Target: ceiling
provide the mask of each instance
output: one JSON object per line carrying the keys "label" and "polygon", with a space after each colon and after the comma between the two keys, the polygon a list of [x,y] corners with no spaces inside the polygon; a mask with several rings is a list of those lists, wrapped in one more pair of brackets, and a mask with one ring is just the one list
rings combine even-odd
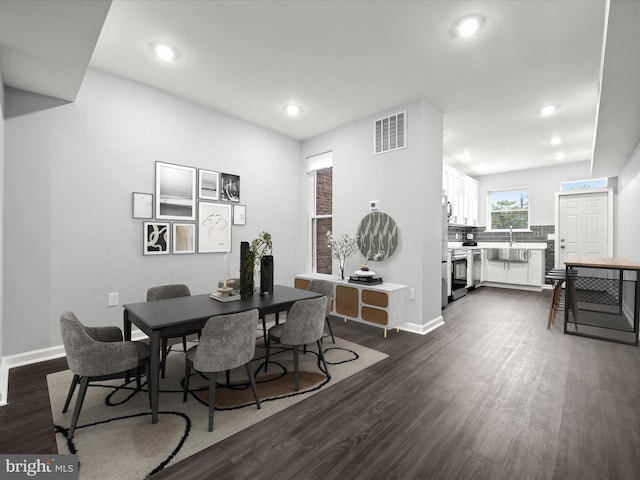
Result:
{"label": "ceiling", "polygon": [[[593,152],[606,8],[605,0],[505,1],[189,1],[51,0],[47,2],[0,1],[0,65],[6,85],[69,100],[74,99],[90,57],[90,65],[176,95],[301,140],[422,98],[444,113],[444,161],[472,176],[590,160]],[[595,145],[608,156],[612,151],[621,158],[636,146],[639,134],[630,125],[624,141],[632,147],[620,148],[620,134],[600,137]],[[475,38],[462,39],[451,34],[453,24],[467,14],[480,14],[487,20]],[[152,55],[151,42],[165,42],[178,48],[179,60],[165,64]],[[611,42],[611,48],[622,49],[612,67],[612,80],[631,53],[623,38]],[[615,0],[612,5],[630,4],[618,20],[640,19],[639,2]],[[282,107],[288,103],[299,103],[304,111],[296,118],[286,116]],[[544,118],[535,110],[548,103],[559,105],[557,114]],[[606,108],[600,103],[600,115],[619,115],[619,108]],[[554,134],[564,139],[558,147],[548,144]],[[553,157],[560,150],[566,157],[560,162]],[[600,117],[599,125],[612,123]],[[613,92],[604,85],[601,93]],[[460,158],[467,151],[469,160]],[[609,33],[617,29],[609,24]]]}

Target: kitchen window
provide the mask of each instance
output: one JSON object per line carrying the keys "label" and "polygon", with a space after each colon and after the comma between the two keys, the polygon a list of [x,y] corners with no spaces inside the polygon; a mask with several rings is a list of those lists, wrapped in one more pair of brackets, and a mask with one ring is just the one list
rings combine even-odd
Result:
{"label": "kitchen window", "polygon": [[488,191],[488,203],[489,203],[487,224],[491,227],[487,230],[496,231],[529,231],[529,190],[525,188],[517,188],[519,189],[498,190]]}
{"label": "kitchen window", "polygon": [[310,207],[310,238],[311,262],[312,272],[332,274],[332,252],[327,242],[326,233],[332,230],[332,153],[328,152],[308,158],[309,189],[310,193],[309,201]]}

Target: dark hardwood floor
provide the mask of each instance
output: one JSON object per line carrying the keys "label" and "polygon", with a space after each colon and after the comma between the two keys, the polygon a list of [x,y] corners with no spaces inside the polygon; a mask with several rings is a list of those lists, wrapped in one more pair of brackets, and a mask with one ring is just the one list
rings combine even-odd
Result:
{"label": "dark hardwood floor", "polygon": [[[480,288],[444,309],[445,325],[427,336],[391,331],[386,341],[380,330],[351,322],[333,321],[335,335],[388,353],[390,358],[159,473],[153,479],[404,479],[581,479],[640,479],[640,348],[562,334],[561,315],[550,331],[545,328],[551,294]],[[8,406],[0,408],[0,451],[4,453],[56,453],[45,379],[46,373],[67,368],[63,359],[11,370]]]}

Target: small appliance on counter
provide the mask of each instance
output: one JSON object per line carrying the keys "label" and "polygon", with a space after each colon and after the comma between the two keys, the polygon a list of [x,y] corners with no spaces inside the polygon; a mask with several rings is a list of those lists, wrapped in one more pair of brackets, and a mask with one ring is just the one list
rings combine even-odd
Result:
{"label": "small appliance on counter", "polygon": [[475,241],[464,241],[462,244],[462,246],[477,246],[477,242]]}

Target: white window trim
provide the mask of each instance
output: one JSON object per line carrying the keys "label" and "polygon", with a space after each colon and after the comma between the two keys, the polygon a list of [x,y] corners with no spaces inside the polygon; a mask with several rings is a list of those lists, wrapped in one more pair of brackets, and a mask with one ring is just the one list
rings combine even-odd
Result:
{"label": "white window trim", "polygon": [[[529,187],[517,187],[515,188],[500,188],[487,191],[486,204],[486,225],[485,232],[509,232],[510,230],[514,232],[531,232],[531,192]],[[522,191],[527,190],[529,199],[527,210],[528,224],[529,228],[519,229],[492,229],[491,217],[492,209],[491,194],[497,192]]]}
{"label": "white window trim", "polygon": [[333,167],[333,152],[329,151],[316,155],[307,158],[307,172],[309,179],[309,187],[308,191],[309,197],[309,215],[307,225],[309,242],[309,263],[311,267],[311,272],[317,273],[316,254],[317,249],[316,240],[316,233],[314,227],[318,219],[329,218],[333,218],[333,215],[316,215],[316,199],[317,177],[316,172],[322,170]]}

